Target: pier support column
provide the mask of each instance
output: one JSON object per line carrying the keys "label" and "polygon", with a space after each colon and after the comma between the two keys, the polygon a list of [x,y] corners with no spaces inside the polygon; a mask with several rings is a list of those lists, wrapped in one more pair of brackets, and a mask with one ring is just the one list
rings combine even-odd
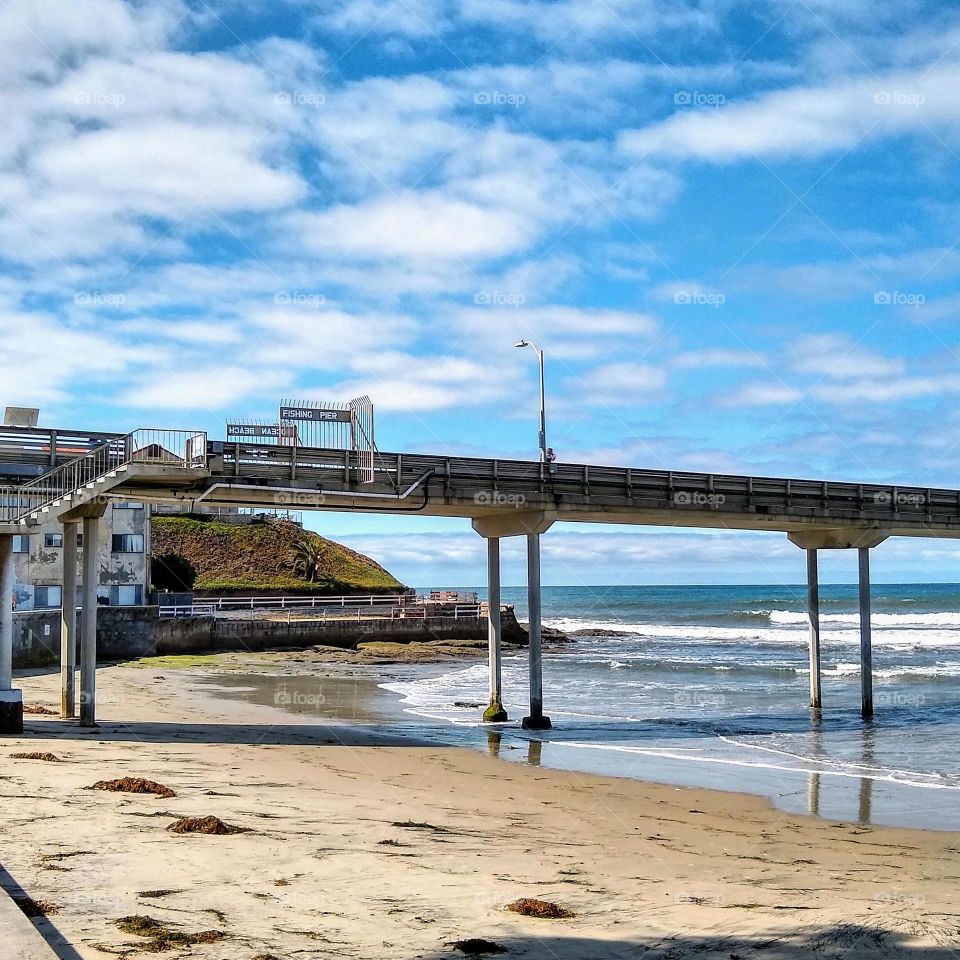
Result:
{"label": "pier support column", "polygon": [[96,726],[96,652],[98,565],[98,549],[99,517],[84,517],[83,522],[83,535],[84,539],[82,581],[81,630],[81,672],[80,725],[85,726]]}
{"label": "pier support column", "polygon": [[820,648],[819,595],[818,574],[818,555],[816,549],[806,549],[807,565],[807,607],[809,626],[810,706],[817,710],[822,708]]}
{"label": "pier support column", "polygon": [[540,730],[551,728],[551,720],[543,714],[542,673],[541,624],[540,542],[539,533],[529,533],[527,537],[528,596],[530,715],[522,719],[522,728]]}
{"label": "pier support column", "polygon": [[501,621],[501,595],[500,540],[496,537],[487,538],[488,617],[489,698],[489,704],[483,715],[484,722],[503,722],[508,720],[508,715],[502,704],[502,670],[501,647],[502,636]]}
{"label": "pier support column", "polygon": [[858,550],[859,564],[859,600],[861,675],[861,712],[864,719],[872,718],[874,712],[873,699],[871,617],[870,580],[869,563],[869,548],[861,546]]}
{"label": "pier support column", "polygon": [[19,734],[23,732],[23,712],[22,691],[13,689],[12,682],[13,628],[13,602],[15,582],[13,544],[13,536],[0,536],[0,734]]}
{"label": "pier support column", "polygon": [[70,720],[76,716],[76,694],[77,609],[77,563],[78,559],[77,538],[78,522],[63,522],[63,574],[61,628],[61,718]]}

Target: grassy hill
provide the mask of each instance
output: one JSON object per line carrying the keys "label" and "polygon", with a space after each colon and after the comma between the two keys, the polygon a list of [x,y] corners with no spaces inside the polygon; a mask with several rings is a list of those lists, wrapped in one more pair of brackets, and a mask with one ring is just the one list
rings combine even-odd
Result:
{"label": "grassy hill", "polygon": [[180,554],[188,559],[197,571],[196,592],[228,593],[250,592],[342,594],[392,592],[404,586],[375,561],[342,545],[305,530],[292,522],[268,518],[247,524],[238,524],[192,515],[188,516],[154,516],[151,523],[152,552],[154,556],[166,553]]}

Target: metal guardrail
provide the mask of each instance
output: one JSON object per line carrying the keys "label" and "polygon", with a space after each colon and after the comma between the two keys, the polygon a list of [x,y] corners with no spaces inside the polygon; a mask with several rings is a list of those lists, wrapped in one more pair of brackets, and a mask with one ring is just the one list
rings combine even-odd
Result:
{"label": "metal guardrail", "polygon": [[[485,602],[451,604],[447,603],[423,602],[397,603],[398,597],[387,598],[393,603],[371,603],[372,597],[340,598],[360,602],[324,605],[295,602],[304,598],[248,598],[254,602],[253,606],[221,607],[217,599],[207,599],[189,604],[161,605],[158,609],[159,619],[170,619],[182,617],[215,616],[224,612],[241,613],[246,610],[268,613],[283,611],[287,616],[287,622],[293,622],[294,614],[312,611],[316,615],[307,618],[338,621],[391,620],[428,619],[432,617],[451,617],[456,620],[465,619],[473,620],[485,618],[489,612]],[[285,604],[264,605],[264,600],[286,600]]]}
{"label": "metal guardrail", "polygon": [[398,594],[352,595],[329,596],[325,595],[268,597],[226,597],[200,598],[195,602],[213,606],[216,611],[254,609],[340,608],[413,605],[418,602],[416,594],[412,593]]}
{"label": "metal guardrail", "polygon": [[361,485],[356,463],[341,450],[268,446],[243,442],[222,444],[223,479],[228,482],[231,475],[250,481],[294,482],[304,487],[303,495],[287,496],[284,501],[298,507],[316,506],[317,494],[308,489],[311,484],[337,490],[355,490],[358,499],[370,491],[400,491],[429,473],[430,496],[438,500],[471,501],[480,508],[582,502],[586,507],[608,505],[642,509],[693,511],[704,513],[748,513],[835,520],[902,521],[919,525],[932,522],[960,524],[960,490],[913,486],[699,473],[574,464],[378,453],[373,484]]}
{"label": "metal guardrail", "polygon": [[85,454],[111,440],[118,439],[125,434],[56,428],[0,426],[0,473],[12,465],[36,470],[36,474],[16,470],[15,475],[39,475],[63,463]]}
{"label": "metal guardrail", "polygon": [[113,439],[21,486],[0,488],[0,522],[15,523],[48,506],[85,489],[91,484],[131,463],[146,463],[185,467],[205,467],[207,460],[206,433],[193,431],[143,428],[122,437]]}

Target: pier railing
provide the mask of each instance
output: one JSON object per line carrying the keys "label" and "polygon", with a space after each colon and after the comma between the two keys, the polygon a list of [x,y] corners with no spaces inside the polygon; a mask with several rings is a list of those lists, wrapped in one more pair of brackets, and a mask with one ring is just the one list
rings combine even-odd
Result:
{"label": "pier railing", "polygon": [[[538,503],[583,505],[587,511],[605,506],[701,514],[754,514],[759,516],[890,522],[903,521],[920,526],[932,524],[960,525],[960,489],[690,472],[567,463],[455,457],[378,452],[374,468],[374,486],[397,493],[416,485],[418,498],[428,489],[429,498],[464,501],[479,508],[534,507]],[[269,483],[294,481],[303,491],[281,493],[277,499],[300,508],[331,507],[348,492],[360,498],[365,494],[351,451],[231,442],[215,444],[226,481],[232,476]]]}
{"label": "pier railing", "polygon": [[132,464],[152,464],[188,468],[205,467],[207,462],[206,433],[194,431],[143,428],[121,437],[111,439],[23,485],[0,488],[0,523],[15,523],[49,506],[89,491],[93,485]]}
{"label": "pier railing", "polygon": [[479,619],[487,616],[488,608],[486,602],[445,602],[419,597],[415,594],[351,596],[231,597],[197,598],[192,602],[184,604],[161,604],[158,609],[160,619],[191,616],[214,616],[233,613],[239,615],[285,613],[288,621],[301,614],[307,619],[340,620],[378,620],[427,619],[431,617],[451,617],[455,619]]}

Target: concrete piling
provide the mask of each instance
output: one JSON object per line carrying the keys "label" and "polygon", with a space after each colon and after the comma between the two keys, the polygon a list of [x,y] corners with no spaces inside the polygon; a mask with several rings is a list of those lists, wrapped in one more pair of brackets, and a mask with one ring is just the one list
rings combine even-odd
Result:
{"label": "concrete piling", "polygon": [[807,549],[807,608],[809,627],[810,706],[818,711],[822,707],[820,644],[819,592],[818,575],[818,555],[816,549]]}
{"label": "concrete piling", "polygon": [[81,726],[96,726],[96,641],[97,621],[98,545],[99,518],[87,516],[83,520],[83,534],[84,540],[82,582],[81,628],[81,677],[80,720]]}
{"label": "concrete piling", "polygon": [[529,630],[529,662],[530,714],[522,719],[523,728],[540,730],[551,728],[551,720],[543,714],[542,673],[541,610],[542,604],[540,573],[540,536],[536,533],[528,533],[527,538],[528,608]]}
{"label": "concrete piling", "polygon": [[19,734],[23,732],[23,712],[22,691],[12,689],[13,642],[13,603],[15,580],[13,546],[13,537],[8,535],[0,536],[0,734]]}
{"label": "concrete piling", "polygon": [[869,548],[861,546],[858,550],[859,566],[859,605],[860,627],[861,681],[861,712],[864,719],[872,718],[874,712],[873,697],[871,617],[870,578],[869,565]]}
{"label": "concrete piling", "polygon": [[500,544],[499,537],[489,537],[487,541],[488,615],[489,703],[483,715],[484,722],[503,722],[508,719],[508,715],[502,704],[502,646]]}
{"label": "concrete piling", "polygon": [[63,573],[61,625],[61,718],[70,720],[76,716],[76,662],[77,616],[76,604],[77,594],[77,562],[78,558],[77,535],[78,522],[63,522]]}

